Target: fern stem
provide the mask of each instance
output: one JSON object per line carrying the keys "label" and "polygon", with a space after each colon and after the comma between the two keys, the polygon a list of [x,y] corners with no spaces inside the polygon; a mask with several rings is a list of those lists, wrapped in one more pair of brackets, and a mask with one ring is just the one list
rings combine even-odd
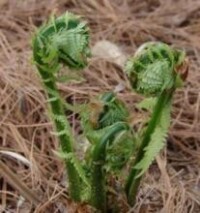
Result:
{"label": "fern stem", "polygon": [[[57,89],[56,84],[53,79],[53,77],[51,73],[46,72],[40,68],[38,68],[40,74],[42,78],[48,94],[48,98],[52,100],[51,102],[50,100],[50,108],[52,116],[52,120],[53,120],[55,126],[56,132],[63,132],[63,134],[58,135],[62,151],[63,152],[70,153],[74,152],[73,148],[73,144],[74,140],[71,131],[68,121],[65,119],[65,115],[62,102],[62,98],[60,97]],[[80,192],[81,188],[80,184],[80,180],[76,170],[71,162],[67,160],[65,160],[65,166],[67,171],[69,182],[69,188],[70,194],[73,200],[77,201],[81,201]],[[58,117],[63,117],[64,119],[62,120],[55,118]],[[52,93],[47,91],[55,91]],[[45,79],[50,79],[46,82]]]}
{"label": "fern stem", "polygon": [[106,212],[107,207],[106,206],[106,199],[105,178],[105,172],[103,171],[103,167],[105,162],[106,154],[106,147],[110,141],[110,143],[111,143],[116,134],[129,128],[127,124],[122,122],[115,123],[117,124],[112,125],[108,131],[103,137],[96,145],[93,152],[92,166],[91,171],[91,179],[92,177],[91,184],[92,188],[91,199],[91,204],[102,212]]}
{"label": "fern stem", "polygon": [[142,176],[137,177],[141,170],[135,169],[135,165],[143,159],[145,151],[144,148],[149,144],[151,137],[151,136],[154,131],[162,113],[162,111],[165,105],[171,100],[174,91],[172,88],[170,91],[166,92],[167,91],[162,92],[157,102],[152,115],[151,120],[150,120],[143,139],[139,149],[136,157],[131,171],[129,175],[125,186],[125,190],[127,195],[128,201],[130,205],[134,205],[136,198],[137,193],[140,183]]}
{"label": "fern stem", "polygon": [[[78,16],[67,12],[63,15],[57,18],[53,17],[39,29],[33,39],[33,57],[43,82],[48,95],[48,101],[50,105],[50,111],[56,130],[55,134],[59,139],[62,151],[67,154],[74,153],[73,144],[74,144],[74,140],[69,123],[65,117],[63,101],[59,94],[56,84],[56,80],[62,64],[70,69],[70,71],[82,69],[87,65],[87,59],[90,53],[89,46],[89,30],[85,22],[82,22]],[[82,186],[80,181],[79,174],[74,165],[70,160],[65,159],[65,164],[68,175],[70,195],[74,201],[81,201],[81,190]],[[76,161],[79,163],[78,158]]]}

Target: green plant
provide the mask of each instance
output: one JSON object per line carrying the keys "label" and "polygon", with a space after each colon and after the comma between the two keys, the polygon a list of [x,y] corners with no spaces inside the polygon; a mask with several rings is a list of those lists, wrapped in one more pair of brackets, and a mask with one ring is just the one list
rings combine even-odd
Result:
{"label": "green plant", "polygon": [[[91,144],[88,153],[86,163],[90,167],[91,185],[91,194],[92,198],[91,202],[97,209],[101,209],[105,213],[107,208],[106,190],[106,181],[108,178],[110,171],[115,171],[119,170],[124,166],[131,155],[134,147],[133,140],[133,136],[130,131],[130,127],[128,121],[129,114],[123,103],[117,99],[113,92],[109,92],[100,96],[99,100],[96,100],[90,103],[88,109],[82,115],[82,121],[85,134]],[[122,149],[120,151],[120,155],[116,156],[118,150],[113,150],[117,147]],[[127,152],[127,147],[129,149]],[[125,153],[126,157],[124,158]]]}
{"label": "green plant", "polygon": [[[65,163],[68,175],[70,192],[72,198],[76,201],[81,201],[81,180],[83,171],[81,172],[77,171],[80,166],[77,166],[78,162],[73,155],[74,151],[74,138],[68,122],[65,117],[63,101],[59,94],[56,84],[59,74],[62,64],[73,70],[78,70],[85,67],[87,64],[87,58],[89,55],[89,38],[88,29],[85,22],[81,22],[79,17],[67,12],[66,14],[55,19],[54,17],[40,28],[33,39],[33,58],[43,82],[48,96],[48,101],[50,105],[50,113],[55,126],[56,131],[54,134],[59,137],[62,152],[71,156],[70,160],[65,157]],[[73,71],[71,71],[68,76],[73,75]]]}
{"label": "green plant", "polygon": [[[76,141],[75,137],[72,133],[69,122],[67,120],[64,111],[65,108],[74,109],[71,105],[64,102],[59,94],[56,84],[60,78],[64,77],[68,80],[74,77],[74,73],[80,75],[76,72],[87,65],[87,57],[90,56],[88,27],[85,22],[81,22],[80,18],[70,13],[66,14],[57,18],[52,17],[50,21],[44,24],[36,33],[33,39],[33,58],[48,96],[48,102],[50,106],[50,114],[56,130],[53,134],[59,138],[61,149],[57,154],[64,160],[68,176],[69,184],[69,190],[71,198],[76,201],[83,202],[88,202],[98,209],[102,210],[102,212],[106,212],[106,200],[105,177],[103,170],[106,148],[110,142],[110,145],[120,132],[126,131],[129,125],[125,121],[128,112],[124,110],[124,106],[116,101],[114,93],[108,93],[102,96],[102,99],[97,101],[101,102],[102,106],[100,114],[101,119],[97,119],[97,114],[95,115],[96,119],[97,129],[92,127],[92,115],[96,113],[94,110],[87,119],[89,112],[83,113],[88,108],[83,105],[77,108],[81,111],[83,128],[86,136],[92,143],[91,153],[87,155],[91,159],[89,164],[87,160],[81,163],[75,154],[74,145]],[[61,65],[67,66],[67,76],[60,76]],[[109,110],[109,116],[104,110]],[[109,119],[112,115],[112,121]],[[119,113],[112,113],[114,111]],[[107,128],[105,132],[105,125]]]}
{"label": "green plant", "polygon": [[[132,86],[136,91],[149,97],[138,106],[152,111],[152,115],[147,124],[139,133],[133,131],[129,123],[130,118],[129,113],[124,103],[118,99],[113,92],[107,92],[93,99],[88,104],[84,104],[78,107],[78,112],[80,115],[83,132],[83,140],[87,139],[90,143],[85,153],[85,157],[80,161],[75,152],[74,145],[76,142],[76,135],[73,135],[69,123],[66,118],[64,111],[65,108],[76,111],[77,107],[72,106],[68,103],[64,103],[55,84],[61,79],[69,80],[75,77],[79,70],[83,68],[87,65],[87,59],[90,55],[89,44],[89,31],[86,23],[80,21],[80,18],[70,13],[66,14],[57,18],[53,18],[47,23],[39,29],[33,39],[33,58],[47,92],[51,118],[55,126],[55,130],[54,134],[59,138],[61,149],[57,154],[64,160],[68,176],[69,184],[69,192],[72,199],[79,202],[85,202],[90,204],[102,212],[107,212],[109,208],[117,211],[117,208],[108,206],[109,180],[116,177],[123,181],[122,169],[129,175],[124,190],[126,193],[130,205],[134,204],[138,188],[142,175],[148,168],[157,154],[162,148],[167,135],[168,128],[170,123],[170,109],[172,97],[175,90],[180,85],[186,76],[187,70],[184,52],[174,49],[163,43],[148,43],[143,46],[136,52],[135,56],[128,60],[126,70]],[[62,65],[66,68],[67,75],[63,76],[59,72]],[[131,168],[130,173],[127,168]]]}
{"label": "green plant", "polygon": [[126,70],[131,84],[134,90],[139,93],[149,97],[140,104],[141,107],[152,111],[151,117],[143,134],[142,133],[141,141],[132,169],[128,177],[125,188],[129,203],[133,205],[135,201],[137,191],[142,175],[148,168],[159,151],[163,148],[170,123],[170,113],[172,98],[176,88],[180,86],[187,76],[188,68],[188,64],[185,58],[185,53],[170,47],[166,44],[159,42],[149,42],[140,47],[133,58],[129,59],[126,65]]}

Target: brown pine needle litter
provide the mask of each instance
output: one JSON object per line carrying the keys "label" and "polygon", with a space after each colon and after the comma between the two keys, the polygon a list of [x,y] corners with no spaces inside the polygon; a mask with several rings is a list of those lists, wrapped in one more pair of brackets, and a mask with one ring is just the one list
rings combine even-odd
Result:
{"label": "brown pine needle litter", "polygon": [[[194,0],[95,0],[42,0],[14,0],[10,1],[0,0],[0,7],[0,212],[17,212],[21,213],[30,212],[54,213],[75,212],[94,212],[90,207],[73,203],[68,196],[66,184],[66,176],[62,162],[53,152],[59,148],[57,139],[51,135],[52,125],[48,118],[47,104],[45,100],[45,94],[31,59],[31,40],[34,30],[52,14],[60,14],[66,11],[70,11],[80,15],[90,24],[91,32],[92,46],[103,39],[118,45],[125,55],[133,54],[138,46],[147,41],[162,41],[186,50],[190,63],[189,75],[184,89],[177,92],[174,103],[173,114],[173,119],[166,149],[158,156],[143,180],[135,207],[128,210],[125,201],[121,201],[125,207],[121,212],[156,213],[200,213],[200,207],[200,62],[200,0]],[[141,98],[131,91],[127,80],[122,71],[122,67],[108,59],[95,57],[91,59],[89,67],[85,71],[84,76],[85,80],[78,83],[60,83],[59,88],[65,98],[74,103],[83,102],[96,95],[101,91],[114,90],[122,84],[122,91],[118,94],[128,105],[133,114],[134,122],[140,122],[140,112],[136,112],[131,106]],[[70,114],[69,118],[75,131],[77,131],[78,123],[74,114]],[[4,172],[6,167],[12,174],[12,181]]]}

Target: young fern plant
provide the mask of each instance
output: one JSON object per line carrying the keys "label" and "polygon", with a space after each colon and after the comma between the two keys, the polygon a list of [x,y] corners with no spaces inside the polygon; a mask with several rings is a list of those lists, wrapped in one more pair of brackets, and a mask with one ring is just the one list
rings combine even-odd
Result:
{"label": "young fern plant", "polygon": [[[84,131],[85,135],[91,144],[88,151],[86,153],[86,164],[89,169],[90,173],[91,191],[91,196],[90,203],[102,212],[108,212],[107,199],[107,184],[109,169],[113,170],[113,168],[120,170],[126,163],[130,157],[123,158],[125,154],[129,154],[129,157],[132,153],[131,150],[133,150],[133,135],[131,134],[130,127],[128,121],[129,114],[125,106],[122,102],[118,100],[113,92],[107,92],[100,96],[100,98],[92,102],[87,106],[87,110],[82,114],[82,124]],[[115,149],[116,145],[121,148],[119,156],[115,156]],[[112,152],[108,153],[108,149],[113,150],[113,155]],[[126,149],[128,145],[129,151],[128,153]],[[127,141],[122,139],[126,138]]]}
{"label": "young fern plant", "polygon": [[135,54],[134,56],[129,59],[126,65],[126,71],[132,87],[135,91],[147,97],[140,105],[143,108],[149,109],[152,113],[149,121],[142,137],[139,149],[137,153],[125,186],[125,190],[128,198],[129,204],[133,205],[135,201],[139,185],[143,174],[147,170],[158,153],[164,146],[170,122],[170,114],[173,95],[177,87],[180,87],[187,76],[188,70],[188,64],[185,58],[185,52],[172,48],[166,44],[159,42],[148,42],[141,46]]}
{"label": "young fern plant", "polygon": [[62,65],[66,66],[73,74],[74,70],[78,70],[84,68],[87,64],[87,58],[90,52],[89,47],[89,37],[88,28],[85,22],[80,21],[80,18],[70,13],[67,13],[57,18],[52,17],[52,18],[49,22],[44,24],[36,33],[33,39],[32,45],[33,49],[33,58],[36,66],[39,73],[48,96],[48,100],[50,107],[50,111],[51,117],[55,126],[55,135],[59,138],[61,149],[64,154],[69,155],[64,159],[69,181],[69,189],[71,197],[76,201],[81,201],[81,194],[83,174],[84,172],[80,172],[81,167],[78,161],[74,155],[74,138],[68,122],[65,117],[63,101],[59,94],[56,84],[59,71]]}
{"label": "young fern plant", "polygon": [[[119,139],[130,130],[127,120],[128,112],[122,102],[118,101],[116,97],[113,93],[107,93],[102,95],[97,101],[100,105],[96,108],[91,107],[96,103],[90,103],[88,107],[80,106],[79,110],[82,118],[82,125],[85,135],[91,143],[91,146],[86,153],[85,161],[81,162],[75,155],[74,145],[76,141],[65,115],[64,109],[74,110],[72,106],[62,100],[57,87],[57,83],[60,76],[60,70],[62,66],[67,67],[68,71],[67,79],[74,78],[74,72],[83,68],[87,65],[87,57],[90,56],[88,27],[85,22],[81,22],[79,17],[67,12],[66,14],[57,18],[53,18],[48,22],[38,29],[33,39],[33,58],[38,71],[40,75],[48,97],[48,101],[50,108],[50,114],[56,130],[53,134],[59,138],[61,151],[57,153],[64,160],[68,176],[69,184],[69,192],[72,199],[79,202],[85,202],[90,204],[102,212],[107,212],[107,196],[106,168],[105,166],[108,160],[106,153],[108,147],[113,150],[111,146],[116,142],[118,145],[123,141]],[[111,162],[109,159],[109,165],[122,166],[126,163],[118,159],[113,160],[113,157]],[[129,133],[129,138],[131,137]]]}
{"label": "young fern plant", "polygon": [[138,106],[151,111],[151,117],[142,133],[139,145],[135,144],[138,140],[131,128],[129,122],[129,113],[124,104],[117,99],[116,95],[112,92],[105,93],[90,103],[79,108],[84,140],[85,136],[90,143],[84,158],[81,162],[75,154],[74,145],[76,141],[64,112],[65,108],[73,111],[73,106],[64,102],[59,94],[57,83],[60,77],[60,70],[63,65],[68,69],[67,80],[72,79],[77,71],[84,68],[87,64],[87,59],[90,55],[89,42],[89,31],[86,23],[81,21],[79,17],[69,13],[67,13],[57,18],[53,18],[38,30],[33,39],[33,57],[47,94],[50,108],[50,115],[55,127],[55,134],[59,139],[61,150],[59,154],[64,160],[69,182],[69,192],[72,199],[79,202],[85,202],[90,204],[100,211],[105,213],[111,209],[115,212],[118,208],[112,207],[108,207],[108,183],[110,177],[119,177],[123,168],[128,164],[131,169],[124,187],[130,205],[134,204],[141,178],[152,162],[159,151],[163,148],[170,123],[170,113],[172,98],[176,88],[180,86],[187,76],[188,67],[184,52],[170,47],[164,43],[156,42],[150,42],[143,45],[139,48],[134,57],[131,57],[126,64],[126,69],[131,85],[135,91],[148,97]]}

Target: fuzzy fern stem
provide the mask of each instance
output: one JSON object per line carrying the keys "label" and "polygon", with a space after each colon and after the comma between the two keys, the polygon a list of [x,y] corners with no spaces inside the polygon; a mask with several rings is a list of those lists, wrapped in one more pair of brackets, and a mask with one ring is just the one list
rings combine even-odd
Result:
{"label": "fuzzy fern stem", "polygon": [[[69,124],[65,116],[63,101],[59,94],[56,84],[57,75],[62,65],[67,66],[70,70],[84,68],[87,64],[86,60],[89,52],[88,43],[89,36],[88,33],[88,29],[85,23],[80,21],[79,17],[69,13],[67,13],[57,18],[53,18],[39,29],[33,39],[33,58],[46,90],[50,107],[50,114],[55,127],[55,135],[59,138],[61,149],[63,153],[74,153],[74,138]],[[65,164],[68,176],[69,184],[69,189],[71,197],[76,201],[81,201],[81,183],[78,171],[74,165],[70,160],[65,159]]]}
{"label": "fuzzy fern stem", "polygon": [[[171,100],[173,94],[173,90],[171,90],[171,91],[167,93],[165,92],[162,93],[159,97],[155,107],[150,121],[147,128],[143,139],[140,146],[134,162],[134,165],[136,165],[143,159],[145,152],[145,147],[147,147],[150,140],[152,134],[155,130],[157,124],[159,120],[165,105],[169,105],[167,104],[172,101]],[[140,175],[138,174],[142,171],[137,169],[133,166],[133,167],[130,173],[129,174],[125,187],[125,189],[128,199],[128,201],[130,205],[134,205],[136,197],[142,176]]]}
{"label": "fuzzy fern stem", "polygon": [[106,211],[106,199],[105,178],[105,172],[103,171],[103,167],[105,163],[106,153],[106,146],[108,146],[108,143],[112,142],[114,137],[122,131],[128,130],[129,126],[125,123],[121,122],[119,122],[115,124],[111,125],[105,134],[99,142],[95,146],[93,153],[92,159],[91,178],[92,178],[91,183],[92,192],[91,195],[91,202],[93,206],[105,213]]}
{"label": "fuzzy fern stem", "polygon": [[[44,81],[45,88],[50,91],[54,91],[53,95],[51,92],[47,92],[48,98],[50,100],[50,111],[53,122],[55,126],[56,131],[58,132],[58,136],[60,143],[61,148],[63,153],[70,153],[74,152],[73,148],[74,140],[68,123],[64,115],[65,115],[61,99],[61,96],[59,99],[59,94],[57,91],[56,93],[57,89],[55,82],[53,80],[46,81]],[[81,201],[80,192],[81,189],[80,180],[76,170],[74,167],[73,163],[67,160],[65,160],[65,164],[68,176],[69,181],[69,185],[70,195],[75,201]],[[52,79],[52,77],[53,76],[48,76],[46,72],[43,72],[43,70],[39,69],[40,75],[41,75],[43,79]],[[59,132],[61,133],[63,134],[59,134]]]}

